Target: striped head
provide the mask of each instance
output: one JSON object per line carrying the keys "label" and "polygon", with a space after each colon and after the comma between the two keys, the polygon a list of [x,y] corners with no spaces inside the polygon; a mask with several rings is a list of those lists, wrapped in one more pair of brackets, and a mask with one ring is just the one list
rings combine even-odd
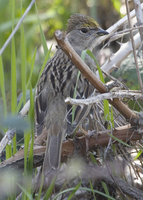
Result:
{"label": "striped head", "polygon": [[108,34],[108,32],[100,28],[100,27],[97,22],[93,19],[91,17],[80,14],[75,14],[71,16],[71,17],[68,21],[67,29],[66,33],[69,41],[70,43],[76,51],[81,51],[90,48],[90,47],[96,39],[100,36],[102,36]]}

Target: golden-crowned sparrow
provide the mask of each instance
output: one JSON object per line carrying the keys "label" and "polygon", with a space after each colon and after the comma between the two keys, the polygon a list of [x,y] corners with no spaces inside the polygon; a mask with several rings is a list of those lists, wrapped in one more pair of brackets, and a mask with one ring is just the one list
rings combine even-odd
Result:
{"label": "golden-crowned sparrow", "polygon": [[[60,166],[61,148],[63,140],[65,134],[71,134],[81,122],[83,118],[87,115],[88,107],[89,106],[77,107],[75,111],[74,121],[72,123],[72,117],[71,106],[65,104],[64,99],[67,97],[73,97],[77,80],[78,69],[76,67],[62,50],[63,49],[58,48],[54,56],[48,61],[40,78],[37,88],[35,100],[36,129],[37,135],[41,134],[43,130],[47,132],[47,144],[43,166],[43,172],[44,176],[48,176],[48,174],[55,170],[56,172]],[[81,56],[82,51],[89,48],[95,41],[98,37],[109,33],[102,29],[101,29],[96,21],[90,17],[80,14],[74,14],[68,21],[67,30],[65,34],[68,40],[76,52]],[[86,79],[80,74],[77,86],[75,98],[86,98],[90,96],[94,89]],[[88,55],[85,61],[90,68],[94,70],[94,66],[93,61]]]}

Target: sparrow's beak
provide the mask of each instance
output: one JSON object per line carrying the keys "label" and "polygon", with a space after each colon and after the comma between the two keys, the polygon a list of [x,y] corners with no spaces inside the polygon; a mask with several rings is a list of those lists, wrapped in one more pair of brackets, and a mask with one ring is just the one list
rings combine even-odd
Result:
{"label": "sparrow's beak", "polygon": [[109,34],[109,33],[101,28],[98,28],[97,35],[100,36],[106,35]]}

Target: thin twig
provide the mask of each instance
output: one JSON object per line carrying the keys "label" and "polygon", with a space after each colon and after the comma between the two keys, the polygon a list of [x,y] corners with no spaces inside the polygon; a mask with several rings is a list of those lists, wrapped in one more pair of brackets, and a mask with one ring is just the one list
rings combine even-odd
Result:
{"label": "thin twig", "polygon": [[[132,43],[133,53],[136,67],[138,80],[139,81],[140,87],[142,93],[143,95],[143,91],[142,80],[140,75],[139,66],[138,65],[136,51],[135,44],[133,36],[133,33],[131,29],[130,31],[130,35]],[[131,27],[130,11],[128,1],[128,0],[125,1],[126,5],[128,19],[130,29]]]}
{"label": "thin twig", "polygon": [[120,34],[129,33],[132,29],[134,31],[138,29],[143,28],[143,25],[137,25],[137,26],[125,29],[126,30],[119,31],[116,33]]}
{"label": "thin twig", "polygon": [[143,28],[143,25],[139,25],[141,26],[138,26],[130,28],[125,29],[121,31],[120,31],[110,34],[110,38],[107,44],[109,44],[109,43],[114,41],[124,36],[125,35],[130,34],[130,30],[136,31],[137,30],[141,28]]}
{"label": "thin twig", "polygon": [[140,0],[134,0],[135,10],[136,14],[137,22],[138,27],[141,39],[143,42],[143,27],[138,25],[143,25],[143,16],[141,7]]}
{"label": "thin twig", "polygon": [[35,2],[35,0],[32,0],[30,4],[29,5],[21,18],[12,32],[9,37],[4,44],[0,50],[0,54],[1,56],[3,52],[13,37],[19,28],[19,27],[23,21],[27,14],[30,10]]}
{"label": "thin twig", "polygon": [[[121,28],[124,24],[126,24],[128,20],[127,15],[126,16],[122,18],[117,22],[109,28],[107,30],[108,33],[111,33],[109,34],[99,38],[96,42],[96,45],[98,45],[105,41],[106,40],[110,38],[111,35],[112,37],[112,33],[116,32],[117,30]],[[134,10],[130,12],[130,18],[136,17],[135,16],[135,10]],[[143,2],[141,5],[141,9],[143,9]],[[95,45],[94,43],[92,48],[91,46],[91,49],[95,47]]]}

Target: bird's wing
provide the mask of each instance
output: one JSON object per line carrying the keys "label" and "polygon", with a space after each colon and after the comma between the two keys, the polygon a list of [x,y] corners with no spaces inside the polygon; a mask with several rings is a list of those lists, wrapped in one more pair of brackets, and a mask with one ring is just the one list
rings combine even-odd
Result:
{"label": "bird's wing", "polygon": [[[68,135],[72,134],[75,130],[82,122],[88,114],[91,108],[91,106],[89,105],[74,106],[74,107],[70,105],[67,105],[67,113],[66,117],[67,125],[67,133]],[[79,85],[77,87],[76,94],[75,98],[78,99],[85,99],[91,96],[94,90],[94,87],[85,79],[84,78],[84,83],[82,80],[80,85],[80,78],[79,80]],[[72,87],[70,91],[70,97],[73,98],[74,94],[75,87]]]}
{"label": "bird's wing", "polygon": [[43,175],[48,176],[54,168],[54,170],[58,170],[60,166],[60,162],[61,150],[63,140],[66,130],[66,123],[65,119],[66,111],[66,104],[65,104],[63,96],[60,94],[55,95],[52,89],[48,85],[44,87],[44,89],[37,95],[36,96],[35,101],[35,105],[36,125],[37,135],[41,134],[43,130],[47,132],[47,142],[44,161],[43,168]]}
{"label": "bird's wing", "polygon": [[44,123],[45,117],[49,108],[51,105],[49,103],[53,97],[54,95],[54,91],[50,85],[52,84],[49,76],[50,76],[51,72],[50,70],[53,68],[55,63],[54,64],[53,59],[50,59],[47,63],[39,80],[36,91],[35,100],[35,127],[37,135],[40,135],[42,132],[44,127]]}

